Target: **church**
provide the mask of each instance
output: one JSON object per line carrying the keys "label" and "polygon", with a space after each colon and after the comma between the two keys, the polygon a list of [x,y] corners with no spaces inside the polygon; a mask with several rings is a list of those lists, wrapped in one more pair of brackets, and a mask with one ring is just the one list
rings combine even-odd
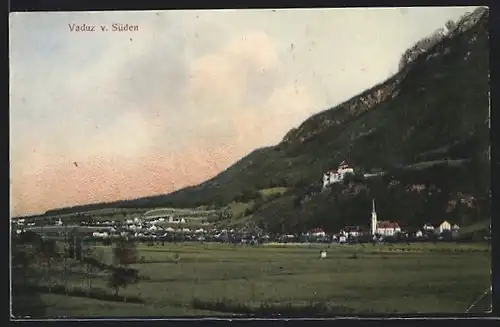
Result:
{"label": "church", "polygon": [[371,229],[371,233],[374,237],[375,235],[384,236],[393,236],[396,234],[401,232],[401,229],[397,222],[383,221],[378,221],[375,205],[375,199],[372,199],[372,208]]}

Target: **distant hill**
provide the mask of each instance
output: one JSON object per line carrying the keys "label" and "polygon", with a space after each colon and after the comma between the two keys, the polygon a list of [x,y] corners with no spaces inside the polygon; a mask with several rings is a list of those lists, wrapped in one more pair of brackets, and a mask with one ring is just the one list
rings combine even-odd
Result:
{"label": "distant hill", "polygon": [[[447,220],[466,225],[489,219],[489,65],[488,9],[480,8],[457,22],[446,23],[449,30],[420,41],[403,55],[399,72],[385,81],[337,106],[310,117],[297,128],[290,130],[278,145],[257,149],[215,177],[203,183],[168,194],[127,201],[67,208],[61,211],[89,210],[110,207],[195,207],[203,205],[214,208],[225,208],[227,212],[220,220],[235,224],[244,222],[275,230],[291,231],[320,226],[327,229],[336,230],[344,224],[366,224],[371,210],[371,198],[376,197],[380,219],[397,220],[409,226],[418,226],[422,223]],[[358,176],[325,192],[319,192],[322,174],[345,159],[359,172],[388,171],[387,175],[366,180]],[[236,218],[229,209],[235,202],[247,204],[247,210]],[[286,191],[263,197],[262,190],[279,188]]]}

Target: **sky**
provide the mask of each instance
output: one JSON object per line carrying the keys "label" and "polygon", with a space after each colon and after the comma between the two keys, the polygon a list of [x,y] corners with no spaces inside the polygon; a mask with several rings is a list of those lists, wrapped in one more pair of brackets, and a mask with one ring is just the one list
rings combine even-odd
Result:
{"label": "sky", "polygon": [[[419,7],[415,8],[354,8],[334,9],[151,11],[119,12],[51,12],[11,13],[10,18],[10,150],[11,215],[35,214],[54,208],[168,193],[183,187],[197,184],[216,175],[256,148],[277,144],[291,128],[296,127],[310,116],[340,103],[396,73],[401,54],[418,40],[444,25],[448,19],[455,20],[475,7]],[[112,31],[113,23],[137,25],[138,31]],[[71,31],[72,24],[95,26],[95,31],[79,32]]]}

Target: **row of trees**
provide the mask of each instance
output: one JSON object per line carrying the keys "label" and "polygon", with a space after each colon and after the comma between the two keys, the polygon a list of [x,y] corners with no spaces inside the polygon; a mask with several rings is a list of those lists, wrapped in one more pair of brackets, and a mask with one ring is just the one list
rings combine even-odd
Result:
{"label": "row of trees", "polygon": [[[12,315],[16,317],[41,317],[45,315],[45,307],[40,295],[44,292],[93,297],[111,300],[119,300],[119,290],[139,281],[139,271],[130,266],[138,262],[135,243],[125,240],[121,240],[115,243],[113,249],[113,264],[104,263],[104,253],[95,249],[87,248],[79,260],[74,260],[74,256],[67,250],[73,246],[67,244],[62,247],[55,240],[44,240],[38,234],[31,232],[26,232],[18,236],[12,236],[11,248]],[[92,282],[97,271],[104,277],[108,279],[108,287],[114,290],[113,298],[106,294],[105,290],[94,287]],[[69,282],[78,274],[82,273],[83,269],[88,286],[85,291],[71,287]],[[127,297],[123,297],[123,301],[127,301]],[[58,275],[62,272],[62,276]]]}
{"label": "row of trees", "polygon": [[445,23],[445,28],[441,27],[436,30],[429,36],[423,38],[417,42],[416,42],[414,46],[406,50],[403,54],[400,60],[399,65],[399,70],[401,70],[408,64],[415,61],[420,55],[427,52],[462,25],[467,24],[467,22],[471,17],[476,16],[484,12],[487,8],[478,8],[472,13],[466,13],[460,17],[457,21],[449,20]]}
{"label": "row of trees", "polygon": [[[446,37],[447,33],[444,28],[439,28],[430,35],[416,42],[414,46],[406,50],[403,54],[400,60],[399,65],[399,70],[404,69],[409,63],[413,62],[422,54],[427,52],[440,42]],[[454,21],[449,21],[446,25],[451,27],[455,25]]]}
{"label": "row of trees", "polygon": [[414,46],[406,50],[403,54],[400,60],[399,69],[401,70],[409,63],[413,62],[422,54],[427,52],[440,42],[452,32],[470,16],[471,16],[471,13],[466,13],[456,22],[452,20],[448,20],[445,24],[445,28],[441,27],[436,30],[429,36],[423,38],[417,42],[416,42]]}

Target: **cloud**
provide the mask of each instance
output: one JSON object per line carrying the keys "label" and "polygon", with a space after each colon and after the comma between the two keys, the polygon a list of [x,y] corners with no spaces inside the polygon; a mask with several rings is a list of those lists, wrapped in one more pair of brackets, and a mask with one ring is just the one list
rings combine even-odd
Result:
{"label": "cloud", "polygon": [[259,31],[251,31],[233,39],[224,47],[218,51],[206,55],[194,61],[190,68],[190,82],[187,88],[186,98],[191,100],[191,105],[201,111],[200,115],[210,114],[216,112],[224,113],[230,110],[236,113],[235,109],[242,110],[246,105],[243,101],[249,92],[254,91],[251,95],[255,95],[259,90],[250,90],[253,75],[259,75],[271,70],[279,68],[280,63],[275,45],[268,35]]}

